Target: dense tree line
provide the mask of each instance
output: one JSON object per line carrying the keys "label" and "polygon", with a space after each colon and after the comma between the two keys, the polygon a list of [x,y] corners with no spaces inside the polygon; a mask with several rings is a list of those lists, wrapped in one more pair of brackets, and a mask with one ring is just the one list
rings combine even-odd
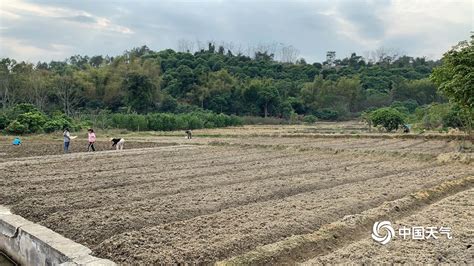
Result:
{"label": "dense tree line", "polygon": [[59,110],[68,116],[105,110],[115,113],[141,113],[161,112],[180,113],[202,109],[225,114],[280,117],[287,118],[293,115],[313,115],[321,119],[337,120],[353,117],[365,110],[391,105],[395,102],[407,102],[419,106],[443,100],[437,93],[436,87],[428,78],[439,62],[418,58],[381,53],[370,61],[354,53],[350,57],[338,59],[333,56],[324,62],[309,64],[302,58],[293,63],[274,60],[274,54],[267,51],[258,51],[252,56],[242,55],[209,43],[208,47],[195,52],[177,52],[170,49],[157,52],[151,50],[145,46],[133,49],[115,57],[103,56],[74,56],[64,61],[40,62],[33,64],[6,58],[0,59],[0,101],[4,110],[20,103],[32,103],[42,112],[51,113]]}

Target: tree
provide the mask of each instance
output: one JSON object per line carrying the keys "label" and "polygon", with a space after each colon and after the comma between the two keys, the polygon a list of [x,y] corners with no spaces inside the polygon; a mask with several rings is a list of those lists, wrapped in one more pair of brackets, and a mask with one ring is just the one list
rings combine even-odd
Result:
{"label": "tree", "polygon": [[42,111],[46,110],[48,103],[48,97],[51,92],[51,75],[49,71],[39,69],[32,73],[30,77],[30,86],[31,90],[29,94],[33,99],[33,101],[38,108]]}
{"label": "tree", "polygon": [[[79,110],[88,114],[106,110],[113,112],[128,110],[144,112],[159,110],[169,112],[184,112],[201,108],[228,114],[292,117],[295,111],[298,115],[315,115],[322,119],[349,118],[368,108],[390,106],[394,100],[404,103],[415,100],[420,105],[442,100],[436,93],[433,82],[426,80],[432,69],[441,62],[422,58],[400,57],[390,50],[380,49],[373,53],[375,62],[366,62],[355,53],[343,59],[337,59],[334,53],[329,53],[329,60],[324,64],[298,59],[298,50],[292,46],[275,43],[250,46],[247,51],[240,45],[222,42],[200,43],[181,40],[178,44],[181,53],[168,49],[156,52],[145,46],[134,48],[117,57],[76,55],[62,61],[40,62],[34,65],[6,58],[0,60],[0,102],[5,110],[20,102],[35,104],[41,111],[54,112],[59,108],[69,115]],[[126,83],[125,79],[133,73],[140,75],[146,83],[144,88]],[[143,105],[139,104],[139,95],[146,95]],[[465,86],[471,84],[468,78]],[[473,97],[464,95],[467,100]],[[154,88],[148,92],[148,87]]]}
{"label": "tree", "polygon": [[12,70],[15,65],[16,65],[16,61],[12,59],[6,58],[0,60],[0,99],[2,103],[2,107],[4,110],[9,106],[10,102],[10,95],[13,76],[12,75]]}
{"label": "tree", "polygon": [[433,82],[428,79],[412,80],[407,81],[402,79],[395,83],[391,92],[393,100],[404,101],[412,99],[416,101],[420,105],[428,104],[435,101],[439,99],[437,92],[436,86]]}
{"label": "tree", "polygon": [[280,60],[285,63],[292,63],[296,62],[299,52],[296,48],[290,45],[288,46],[284,46],[281,48],[280,55]]}
{"label": "tree", "polygon": [[305,83],[301,91],[301,97],[304,105],[310,109],[310,110],[315,111],[320,107],[319,105],[319,101],[320,91],[321,91],[323,87],[327,86],[327,81],[324,80],[322,76],[319,76],[314,79],[314,81],[309,83]]}
{"label": "tree", "polygon": [[278,105],[280,99],[278,91],[273,85],[271,80],[252,79],[243,92],[244,99],[248,102],[249,108],[252,114],[252,109],[258,109],[263,110],[264,117],[268,117],[270,107],[274,107]]}
{"label": "tree", "polygon": [[397,110],[393,108],[387,107],[383,108],[381,108],[374,111],[370,114],[370,118],[374,126],[381,125],[388,131],[396,130],[399,126],[404,124],[404,120],[403,115]]}
{"label": "tree", "polygon": [[154,100],[153,95],[156,88],[149,78],[145,75],[134,72],[129,73],[124,81],[124,85],[126,92],[126,101],[129,106],[135,111],[140,113],[144,113],[152,109],[154,105]]}
{"label": "tree", "polygon": [[195,92],[196,98],[201,102],[201,108],[204,108],[204,102],[206,99],[208,103],[208,108],[217,112],[221,112],[225,109],[223,108],[228,105],[228,100],[232,91],[236,88],[237,80],[233,76],[229,74],[227,70],[219,70],[221,71],[213,72],[209,73],[203,80],[201,85],[196,88]]}
{"label": "tree", "polygon": [[268,117],[268,113],[269,105],[273,105],[278,103],[279,97],[278,91],[274,86],[267,84],[263,84],[259,87],[257,91],[258,101],[262,106],[263,104],[264,113],[264,117]]}
{"label": "tree", "polygon": [[474,112],[474,35],[472,35],[470,42],[464,40],[443,55],[442,61],[442,65],[434,69],[430,79],[437,84],[440,91],[448,98],[450,102],[457,104],[462,111],[466,113],[468,126],[467,124],[469,135],[472,128],[472,123]]}
{"label": "tree", "polygon": [[76,85],[72,76],[72,75],[67,74],[62,76],[56,76],[54,83],[56,96],[58,97],[63,107],[64,113],[69,116],[72,115],[75,108],[79,105],[82,100],[82,95],[79,89]]}

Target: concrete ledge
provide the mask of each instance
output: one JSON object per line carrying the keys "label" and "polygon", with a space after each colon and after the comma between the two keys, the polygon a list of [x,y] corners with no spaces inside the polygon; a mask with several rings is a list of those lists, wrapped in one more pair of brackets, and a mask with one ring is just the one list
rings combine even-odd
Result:
{"label": "concrete ledge", "polygon": [[0,249],[16,261],[22,265],[65,265],[69,266],[76,265],[116,265],[112,261],[91,256],[92,251],[88,248],[71,240],[66,238],[55,232],[45,227],[27,220],[20,216],[12,214],[6,207],[0,205]]}

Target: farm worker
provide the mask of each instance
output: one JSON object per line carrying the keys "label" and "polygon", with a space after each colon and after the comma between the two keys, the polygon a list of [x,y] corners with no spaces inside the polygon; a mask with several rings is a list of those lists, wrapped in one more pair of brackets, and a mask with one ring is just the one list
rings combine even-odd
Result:
{"label": "farm worker", "polygon": [[69,152],[69,148],[71,139],[71,136],[68,128],[65,128],[63,133],[64,141],[64,153],[68,153]]}
{"label": "farm worker", "polygon": [[122,138],[112,138],[111,141],[113,142],[112,147],[116,146],[116,150],[123,150],[123,148],[125,140]]}
{"label": "farm worker", "polygon": [[12,144],[15,145],[21,145],[21,141],[20,138],[17,137],[13,140]]}
{"label": "farm worker", "polygon": [[404,124],[402,127],[404,133],[409,133],[410,131],[410,125]]}
{"label": "farm worker", "polygon": [[88,130],[88,141],[89,143],[88,147],[88,151],[93,150],[91,151],[95,151],[95,149],[94,144],[96,140],[96,136],[93,129],[91,128],[89,129]]}
{"label": "farm worker", "polygon": [[185,132],[187,136],[185,137],[188,139],[192,139],[192,134],[191,130],[186,130]]}

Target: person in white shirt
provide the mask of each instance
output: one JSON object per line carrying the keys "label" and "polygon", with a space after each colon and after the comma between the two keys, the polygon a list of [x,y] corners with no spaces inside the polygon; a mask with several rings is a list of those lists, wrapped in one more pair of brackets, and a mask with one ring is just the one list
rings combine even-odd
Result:
{"label": "person in white shirt", "polygon": [[69,148],[71,139],[70,133],[68,128],[65,128],[63,133],[64,141],[64,153],[68,153],[69,152]]}
{"label": "person in white shirt", "polygon": [[111,141],[113,142],[112,147],[116,146],[116,150],[123,150],[124,142],[125,142],[123,138],[112,138]]}

